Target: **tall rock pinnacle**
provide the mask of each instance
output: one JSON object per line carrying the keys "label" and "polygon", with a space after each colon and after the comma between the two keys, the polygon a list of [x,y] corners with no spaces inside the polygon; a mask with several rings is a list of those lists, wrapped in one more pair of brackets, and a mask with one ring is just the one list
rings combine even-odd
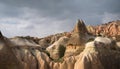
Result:
{"label": "tall rock pinnacle", "polygon": [[78,20],[77,23],[74,28],[73,32],[76,33],[87,33],[88,32],[86,27],[83,21],[84,20]]}
{"label": "tall rock pinnacle", "polygon": [[68,44],[71,44],[75,46],[81,46],[82,45],[83,46],[86,40],[84,39],[88,36],[86,34],[88,33],[87,29],[83,21],[82,20],[78,20],[78,21],[74,28],[71,36],[69,42],[68,40]]}

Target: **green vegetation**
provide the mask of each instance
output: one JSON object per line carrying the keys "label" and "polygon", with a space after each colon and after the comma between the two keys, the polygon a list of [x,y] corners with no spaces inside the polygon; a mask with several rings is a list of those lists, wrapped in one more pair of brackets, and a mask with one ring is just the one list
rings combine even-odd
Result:
{"label": "green vegetation", "polygon": [[61,45],[59,47],[59,56],[61,59],[64,55],[66,48],[65,46]]}
{"label": "green vegetation", "polygon": [[87,42],[95,41],[94,40],[94,38],[90,38]]}
{"label": "green vegetation", "polygon": [[66,48],[65,46],[61,45],[60,45],[58,49],[58,51],[59,55],[58,53],[59,57],[58,59],[51,59],[55,62],[63,62],[64,61],[63,58]]}
{"label": "green vegetation", "polygon": [[50,57],[50,53],[48,51],[44,50],[42,51]]}

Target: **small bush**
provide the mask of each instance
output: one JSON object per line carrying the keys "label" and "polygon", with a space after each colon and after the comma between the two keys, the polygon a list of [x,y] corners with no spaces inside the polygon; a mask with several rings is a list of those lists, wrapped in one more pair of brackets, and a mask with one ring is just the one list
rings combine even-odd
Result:
{"label": "small bush", "polygon": [[94,38],[90,38],[87,42],[95,41],[94,40]]}
{"label": "small bush", "polygon": [[48,51],[44,50],[43,52],[46,53],[50,58],[50,53]]}
{"label": "small bush", "polygon": [[65,46],[61,45],[59,47],[59,56],[61,59],[64,55],[66,48]]}

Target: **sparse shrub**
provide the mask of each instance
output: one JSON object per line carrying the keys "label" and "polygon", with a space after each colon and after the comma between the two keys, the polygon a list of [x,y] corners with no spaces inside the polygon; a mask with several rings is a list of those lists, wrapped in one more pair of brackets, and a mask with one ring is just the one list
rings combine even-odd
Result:
{"label": "sparse shrub", "polygon": [[46,53],[50,58],[50,53],[48,51],[44,50],[43,52]]}
{"label": "sparse shrub", "polygon": [[95,41],[94,40],[94,38],[90,38],[87,42]]}
{"label": "sparse shrub", "polygon": [[61,59],[64,55],[66,48],[65,46],[61,45],[59,47],[59,56]]}

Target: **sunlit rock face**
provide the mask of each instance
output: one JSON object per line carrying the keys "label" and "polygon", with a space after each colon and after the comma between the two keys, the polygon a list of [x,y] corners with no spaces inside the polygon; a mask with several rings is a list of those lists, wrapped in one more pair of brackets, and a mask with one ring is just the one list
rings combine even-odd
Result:
{"label": "sunlit rock face", "polygon": [[117,43],[117,45],[120,51],[120,20],[115,20],[117,21],[112,21],[107,23],[95,26],[89,26],[91,25],[87,26],[88,32],[94,35],[99,36],[106,36],[114,39]]}
{"label": "sunlit rock face", "polygon": [[55,42],[46,49],[50,54],[50,57],[54,59],[58,59],[63,56],[64,56],[64,52],[65,52],[66,45],[69,39],[67,36],[65,36],[61,37],[58,41]]}
{"label": "sunlit rock face", "polygon": [[[111,37],[116,37],[120,36],[120,20],[115,20],[117,21],[112,21],[107,23],[96,26],[87,26],[88,31],[93,34],[96,35],[106,36]],[[118,38],[118,40],[119,40],[119,39]]]}
{"label": "sunlit rock face", "polygon": [[68,57],[74,55],[78,55],[84,48],[85,44],[90,38],[94,38],[94,37],[88,34],[88,31],[85,24],[82,20],[78,20],[78,21],[75,26],[72,32],[71,31],[71,36],[67,44],[65,55],[65,57]]}
{"label": "sunlit rock face", "polygon": [[73,69],[104,69],[101,63],[100,62],[99,58],[98,57],[98,51],[96,51],[96,49],[94,45],[94,42],[89,42],[91,43],[87,43],[85,48],[83,52],[80,54],[78,59],[76,63],[75,64],[75,68]]}
{"label": "sunlit rock face", "polygon": [[30,39],[23,37],[13,37],[15,38],[11,38],[10,41],[16,45],[21,46],[41,46],[39,45],[33,41],[33,40],[29,38]]}
{"label": "sunlit rock face", "polygon": [[[118,43],[116,44],[115,40],[111,39],[113,38],[103,37],[104,36],[100,37],[100,36],[95,38],[94,40],[90,41],[88,40],[95,37],[90,35],[83,21],[81,20],[79,20],[74,29],[72,32],[68,32],[64,34],[63,33],[61,34],[53,35],[49,37],[42,38],[26,37],[19,37],[11,38],[9,39],[3,36],[1,32],[0,33],[0,69],[120,69],[120,51],[116,49],[118,48],[115,46],[119,44]],[[62,57],[61,55],[62,53]],[[44,48],[46,49],[43,49]]]}
{"label": "sunlit rock face", "polygon": [[[120,59],[120,56],[117,54],[120,54],[120,52],[118,51],[113,50],[109,48],[111,43],[109,39],[108,38],[98,37],[97,36],[94,41],[90,42],[87,43],[85,48],[83,52],[79,55],[77,62],[76,61],[74,69],[119,69],[120,65],[120,63],[119,65],[120,61],[117,59]],[[105,41],[107,42],[102,42]]]}

